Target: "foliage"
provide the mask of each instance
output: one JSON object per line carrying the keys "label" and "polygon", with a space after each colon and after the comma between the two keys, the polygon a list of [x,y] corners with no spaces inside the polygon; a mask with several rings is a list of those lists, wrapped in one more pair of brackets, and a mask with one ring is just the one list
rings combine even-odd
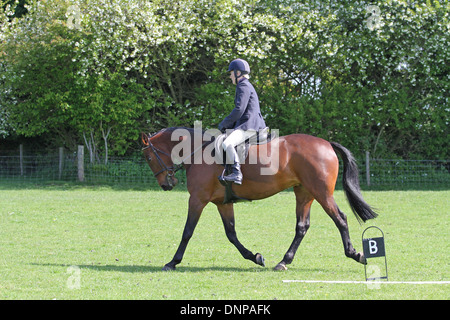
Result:
{"label": "foliage", "polygon": [[[51,132],[61,137],[60,141],[73,148],[76,143],[82,142],[82,138],[88,136],[87,145],[91,152],[91,159],[95,158],[99,140],[104,139],[104,152],[108,151],[108,139],[112,141],[113,150],[118,154],[123,153],[128,149],[130,139],[137,139],[138,124],[136,120],[152,107],[146,96],[145,86],[132,77],[126,77],[126,68],[113,59],[105,59],[106,63],[95,63],[94,55],[86,48],[92,48],[92,34],[67,27],[65,2],[57,0],[44,2],[33,2],[28,8],[30,12],[26,18],[15,20],[10,24],[4,24],[2,64],[5,70],[3,74],[4,106],[9,113],[8,121],[18,133],[27,136],[33,136]],[[95,54],[103,54],[99,48]],[[86,63],[93,60],[92,66]]]}
{"label": "foliage", "polygon": [[62,0],[30,1],[26,8],[28,13],[19,18],[14,16],[13,6],[7,4],[0,20],[0,131],[3,136],[13,133],[28,136],[47,134],[59,137],[55,143],[63,143],[69,148],[78,143],[86,143],[95,159],[100,151],[122,154],[135,148],[139,129],[152,132],[168,126],[192,126],[195,120],[202,120],[204,128],[216,126],[233,107],[234,90],[225,71],[229,62],[236,57],[247,59],[252,67],[251,78],[260,96],[262,110],[268,124],[285,134],[303,132],[338,141],[359,154],[369,149],[374,157],[432,158],[449,158],[448,110],[449,74],[449,3],[443,0],[425,1],[392,0],[375,3],[360,0],[331,2],[283,0],[184,0],[175,2],[131,0],[75,0],[68,3]]}

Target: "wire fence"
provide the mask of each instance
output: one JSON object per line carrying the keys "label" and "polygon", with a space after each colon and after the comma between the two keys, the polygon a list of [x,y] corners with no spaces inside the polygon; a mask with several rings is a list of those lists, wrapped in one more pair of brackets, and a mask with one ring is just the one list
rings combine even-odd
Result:
{"label": "wire fence", "polygon": [[[48,155],[40,156],[0,156],[0,177],[1,181],[66,181],[80,182],[78,160],[75,155],[64,156],[63,160],[57,155]],[[146,184],[156,186],[157,182],[145,160],[134,157],[125,157],[121,158],[110,158],[107,165],[99,163],[94,163],[84,162],[83,182],[95,184],[110,184],[114,183],[123,184]]]}
{"label": "wire fence", "polygon": [[370,159],[370,186],[390,186],[394,188],[409,187],[421,187],[430,188],[435,187],[450,188],[450,160],[397,160],[375,159]]}
{"label": "wire fence", "polygon": [[[450,160],[399,160],[371,159],[367,158],[358,160],[360,182],[361,186],[367,188],[379,188],[402,189],[408,188],[443,189],[450,189]],[[79,161],[76,153],[69,154],[23,155],[5,155],[3,151],[0,155],[0,181],[38,182],[43,181],[70,181],[75,182],[79,181]],[[88,159],[84,159],[83,175],[85,183],[96,184],[120,184],[158,186],[156,179],[142,156],[110,158],[108,164],[96,163],[90,163]],[[176,174],[182,185],[186,183],[185,171],[180,171]],[[340,161],[340,172],[337,187],[341,187],[342,171],[342,161]]]}

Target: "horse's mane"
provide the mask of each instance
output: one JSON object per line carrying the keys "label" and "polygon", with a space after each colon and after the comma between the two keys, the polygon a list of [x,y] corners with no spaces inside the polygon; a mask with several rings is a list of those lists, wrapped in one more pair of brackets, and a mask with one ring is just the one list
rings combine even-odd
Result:
{"label": "horse's mane", "polygon": [[[199,130],[195,128],[183,127],[170,127],[168,128],[164,128],[155,133],[151,134],[150,137],[151,138],[155,137],[161,134],[166,133],[171,135],[175,130],[185,130],[189,133],[191,138],[193,138],[195,132]],[[206,134],[206,130],[201,130],[202,141],[203,141],[204,145],[205,146],[214,141],[216,137],[207,133]],[[207,136],[210,137],[210,141],[208,141],[202,140]]]}
{"label": "horse's mane", "polygon": [[190,132],[194,130],[193,128],[183,127],[169,127],[167,128],[163,128],[156,132],[150,134],[150,137],[152,137],[167,131],[167,132],[171,132],[170,133],[178,129],[182,129],[190,131]]}

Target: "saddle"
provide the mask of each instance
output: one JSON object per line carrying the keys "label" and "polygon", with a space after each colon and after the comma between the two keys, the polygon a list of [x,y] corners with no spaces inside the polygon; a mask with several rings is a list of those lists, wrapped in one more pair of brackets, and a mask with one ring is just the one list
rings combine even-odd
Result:
{"label": "saddle", "polygon": [[[260,145],[265,144],[271,141],[272,137],[268,127],[264,128],[264,129],[257,131],[256,135],[255,135],[235,147],[241,164],[244,163],[248,155],[249,150],[251,145]],[[227,137],[227,132],[215,137],[214,144],[214,153],[215,159],[217,164],[221,164],[226,167],[226,152],[223,148],[222,145],[224,141]]]}
{"label": "saddle", "polygon": [[[215,157],[216,163],[221,164],[225,167],[223,171],[221,176],[218,177],[221,184],[225,187],[225,191],[224,204],[231,203],[241,202],[246,201],[251,201],[251,200],[237,196],[232,189],[232,182],[229,182],[223,179],[224,175],[228,175],[231,169],[229,165],[226,164],[226,152],[222,146],[223,142],[227,137],[227,133],[223,133],[215,138],[214,143],[214,147]],[[240,161],[240,163],[244,163],[246,158],[248,157],[250,146],[255,145],[260,145],[265,144],[271,141],[272,137],[269,131],[268,127],[258,131],[257,134],[248,139],[235,147]]]}

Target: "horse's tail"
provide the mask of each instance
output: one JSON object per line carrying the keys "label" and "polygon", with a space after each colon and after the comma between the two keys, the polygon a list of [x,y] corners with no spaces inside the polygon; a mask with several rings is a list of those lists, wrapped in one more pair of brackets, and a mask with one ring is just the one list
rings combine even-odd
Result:
{"label": "horse's tail", "polygon": [[348,201],[353,212],[360,223],[370,219],[376,218],[378,215],[373,209],[372,207],[365,202],[361,194],[358,175],[358,168],[355,160],[353,156],[350,151],[341,145],[334,142],[330,142],[335,152],[340,155],[343,160],[344,167],[343,170],[343,187],[347,197]]}

